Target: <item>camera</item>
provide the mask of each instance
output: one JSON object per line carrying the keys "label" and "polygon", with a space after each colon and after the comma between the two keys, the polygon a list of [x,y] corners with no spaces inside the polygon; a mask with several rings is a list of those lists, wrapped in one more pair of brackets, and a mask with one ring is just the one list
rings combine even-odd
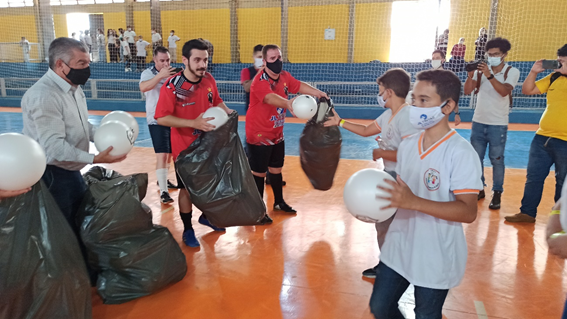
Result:
{"label": "camera", "polygon": [[483,60],[475,60],[477,61],[470,62],[466,64],[465,69],[468,73],[469,72],[477,70],[480,63],[487,63]]}

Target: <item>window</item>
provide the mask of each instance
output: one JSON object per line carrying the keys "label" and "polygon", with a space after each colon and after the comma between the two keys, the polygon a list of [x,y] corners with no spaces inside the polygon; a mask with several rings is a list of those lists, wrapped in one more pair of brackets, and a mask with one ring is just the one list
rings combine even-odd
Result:
{"label": "window", "polygon": [[33,6],[33,0],[0,0],[0,8],[15,7],[20,7]]}
{"label": "window", "polygon": [[436,38],[436,32],[442,33],[449,26],[450,12],[450,0],[420,0],[416,1],[396,1],[392,3],[391,25],[390,62],[422,62],[427,59],[431,59],[431,53],[435,50]]}

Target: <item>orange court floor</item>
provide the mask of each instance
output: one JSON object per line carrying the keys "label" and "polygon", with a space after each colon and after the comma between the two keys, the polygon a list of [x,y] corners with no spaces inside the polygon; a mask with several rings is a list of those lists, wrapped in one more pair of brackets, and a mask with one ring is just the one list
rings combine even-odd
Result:
{"label": "orange court floor", "polygon": [[[324,192],[313,189],[301,168],[298,157],[287,155],[283,173],[285,182],[284,199],[299,212],[295,215],[272,211],[273,199],[271,188],[267,186],[264,197],[274,224],[263,226],[231,227],[219,233],[197,223],[200,211],[194,210],[193,223],[201,248],[189,248],[181,242],[182,226],[176,202],[171,205],[160,205],[155,173],[155,156],[151,148],[135,147],[124,162],[105,166],[124,174],[147,172],[150,180],[148,194],[144,200],[152,209],[154,223],[168,227],[187,258],[188,270],[184,279],[152,295],[119,305],[104,305],[93,287],[93,319],[180,318],[214,319],[219,318],[242,319],[316,318],[373,319],[368,306],[373,280],[363,278],[360,272],[377,264],[379,256],[374,225],[359,221],[348,213],[343,203],[343,187],[349,177],[358,170],[381,165],[371,161],[341,159],[333,188]],[[550,254],[544,237],[548,214],[552,207],[555,181],[552,171],[547,178],[536,224],[510,224],[504,221],[504,216],[518,212],[525,182],[526,169],[506,169],[505,188],[500,211],[488,210],[490,184],[487,188],[487,198],[478,202],[478,217],[473,223],[464,225],[468,246],[468,261],[465,275],[461,284],[449,292],[443,311],[444,318],[453,319],[502,318],[515,319],[549,319],[561,317],[567,285],[564,260]],[[511,124],[509,129],[535,131],[538,125]],[[491,182],[492,170],[486,167],[487,185]],[[0,108],[0,112],[19,112],[13,108]],[[174,171],[170,170],[169,179],[175,182]],[[462,123],[459,128],[470,128],[470,123]],[[90,112],[91,115],[103,115],[107,112]],[[177,201],[177,191],[171,190],[172,196]],[[301,122],[295,118],[286,122]]]}
{"label": "orange court floor", "polygon": [[[155,157],[151,148],[135,148],[124,162],[107,166],[124,174],[146,172],[150,175],[149,192],[144,202],[152,208],[154,223],[168,227],[180,245],[187,258],[188,272],[183,280],[153,295],[120,305],[104,305],[93,289],[93,311],[95,319],[167,318],[372,318],[368,304],[373,282],[361,276],[361,271],[374,265],[380,260],[374,226],[357,220],[347,212],[342,199],[343,187],[349,177],[360,169],[379,166],[376,162],[341,159],[332,190],[325,192],[314,190],[301,169],[298,157],[288,156],[282,173],[288,185],[284,189],[285,200],[299,212],[293,215],[272,211],[273,199],[271,188],[267,186],[265,194],[269,214],[274,220],[273,225],[248,227],[231,227],[224,233],[219,233],[197,223],[198,209],[194,211],[193,222],[201,248],[188,248],[181,241],[182,225],[176,205],[160,205],[155,178]],[[501,210],[495,211],[488,210],[489,196],[479,202],[478,218],[471,224],[464,225],[469,251],[466,273],[462,283],[450,291],[443,309],[444,318],[455,319],[489,318],[532,319],[560,318],[565,298],[566,277],[564,260],[549,254],[544,235],[549,212],[553,204],[555,182],[552,171],[547,180],[536,224],[510,224],[504,221],[503,216],[518,213],[525,180],[525,169],[507,169]],[[491,169],[486,167],[486,174],[491,181]],[[176,181],[172,170],[169,175],[170,180]],[[176,192],[172,190],[172,198],[177,199]]]}

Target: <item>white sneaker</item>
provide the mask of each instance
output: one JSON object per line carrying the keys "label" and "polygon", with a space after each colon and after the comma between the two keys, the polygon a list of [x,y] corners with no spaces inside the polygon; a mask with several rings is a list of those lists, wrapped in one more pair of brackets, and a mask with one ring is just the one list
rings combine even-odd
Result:
{"label": "white sneaker", "polygon": [[127,68],[125,68],[125,72],[129,72],[129,69]]}

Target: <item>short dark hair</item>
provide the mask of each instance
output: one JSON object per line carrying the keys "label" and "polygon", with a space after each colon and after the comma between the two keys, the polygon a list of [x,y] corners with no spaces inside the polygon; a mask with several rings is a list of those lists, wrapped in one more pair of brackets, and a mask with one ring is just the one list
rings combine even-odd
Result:
{"label": "short dark hair", "polygon": [[564,45],[564,46],[559,49],[558,48],[557,55],[557,56],[566,57],[567,57],[567,44]]}
{"label": "short dark hair", "polygon": [[377,81],[379,85],[382,84],[384,88],[393,90],[396,96],[403,98],[405,98],[409,92],[411,79],[409,74],[404,69],[400,68],[394,68],[385,72],[383,75],[379,77]]}
{"label": "short dark hair", "polygon": [[265,45],[262,49],[262,55],[265,60],[266,58],[267,51],[274,49],[276,49],[281,50],[279,46],[275,44],[267,44],[269,45]]}
{"label": "short dark hair", "polygon": [[432,53],[432,55],[437,53],[440,54],[443,59],[447,58],[446,57],[446,54],[441,50],[434,50]]}
{"label": "short dark hair", "polygon": [[262,52],[264,46],[261,44],[259,44],[255,46],[253,50],[253,53],[260,52]]}
{"label": "short dark hair", "polygon": [[197,39],[193,39],[188,41],[184,44],[184,45],[182,49],[182,54],[185,58],[190,59],[192,49],[207,51],[208,50],[208,46],[203,40]]}
{"label": "short dark hair", "polygon": [[166,47],[162,46],[158,46],[154,49],[153,54],[155,56],[159,54],[157,53],[169,53],[169,51]]}
{"label": "short dark hair", "polygon": [[174,33],[176,31],[173,30],[169,31]]}
{"label": "short dark hair", "polygon": [[489,40],[486,44],[485,48],[485,52],[486,51],[493,48],[499,48],[499,50],[503,53],[507,53],[511,48],[511,43],[506,39],[500,37]]}
{"label": "short dark hair", "polygon": [[426,70],[418,73],[416,77],[418,81],[426,81],[436,88],[436,91],[443,101],[450,99],[452,99],[457,105],[459,100],[461,91],[461,82],[457,75],[451,71],[447,70]]}

